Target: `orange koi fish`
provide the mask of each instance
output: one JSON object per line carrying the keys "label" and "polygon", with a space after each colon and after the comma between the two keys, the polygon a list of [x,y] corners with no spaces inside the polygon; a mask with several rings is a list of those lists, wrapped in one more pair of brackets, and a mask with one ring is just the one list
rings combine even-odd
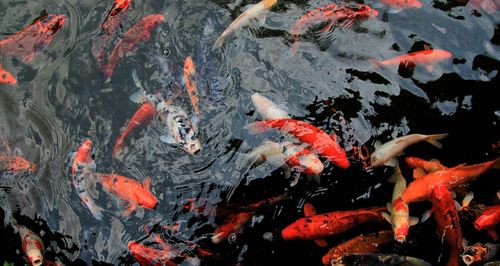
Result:
{"label": "orange koi fish", "polygon": [[380,252],[382,247],[391,244],[393,240],[393,235],[391,231],[380,231],[380,232],[369,234],[365,236],[359,236],[342,243],[332,248],[322,257],[322,261],[324,265],[332,265],[341,259],[344,255],[356,253],[371,253]]}
{"label": "orange koi fish", "polygon": [[65,16],[63,15],[58,15],[50,14],[36,20],[29,26],[3,40],[0,40],[0,55],[15,56],[20,57],[25,61],[31,61],[33,58],[35,53],[50,43],[57,32],[61,29],[64,24]]}
{"label": "orange koi fish", "polygon": [[459,257],[462,252],[462,234],[458,214],[451,193],[446,186],[435,186],[432,192],[431,197],[434,214],[437,224],[437,230],[439,238],[444,240],[450,247],[450,256],[447,266],[452,266],[450,265],[459,266]]}
{"label": "orange koi fish", "polygon": [[434,160],[428,161],[415,157],[407,157],[405,160],[407,164],[410,168],[419,168],[424,170],[424,171],[428,173],[446,169],[447,167],[441,164],[438,160]]}
{"label": "orange koi fish", "polygon": [[247,127],[254,132],[259,133],[266,131],[269,128],[276,128],[289,133],[301,141],[310,145],[312,149],[332,162],[336,165],[346,170],[350,165],[344,150],[339,145],[336,141],[336,135],[329,135],[320,129],[306,122],[293,119],[276,119],[274,120],[260,121],[249,124]]}
{"label": "orange koi fish", "polygon": [[474,244],[474,245],[466,247],[462,255],[462,259],[466,265],[476,264],[480,263],[484,263],[494,258],[497,254],[500,247],[500,244],[493,244],[489,243],[485,244],[479,243]]}
{"label": "orange koi fish", "polygon": [[483,163],[472,165],[462,165],[433,172],[419,178],[410,183],[406,190],[405,190],[401,196],[402,200],[407,203],[422,201],[430,198],[433,189],[437,186],[445,186],[451,190],[461,185],[474,180],[480,175],[491,169],[500,169],[500,158],[497,159]]}
{"label": "orange koi fish", "polygon": [[292,45],[292,54],[296,53],[298,42],[300,39],[300,35],[303,33],[304,29],[318,23],[327,22],[328,24],[321,32],[328,32],[333,26],[339,25],[350,28],[354,23],[355,21],[365,19],[378,17],[378,11],[373,9],[366,5],[356,5],[338,6],[334,4],[329,4],[315,9],[308,12],[300,18],[298,20],[291,29],[289,33],[293,36]]}
{"label": "orange koi fish", "polygon": [[498,237],[495,229],[496,225],[500,223],[500,205],[497,205],[493,206],[488,206],[476,220],[475,219],[474,225],[477,230],[488,230],[488,232],[492,238],[496,241],[498,240]]}
{"label": "orange koi fish", "polygon": [[157,249],[134,241],[131,241],[127,244],[131,254],[134,256],[141,266],[148,266],[152,265],[157,266],[161,266],[165,265],[170,266],[176,266],[178,265],[171,260],[175,258],[175,254],[170,246],[165,243],[159,236],[154,237],[155,241],[161,246],[161,249]]}
{"label": "orange koi fish", "polygon": [[158,202],[155,196],[150,192],[151,178],[148,176],[142,184],[130,178],[114,174],[100,174],[99,176],[104,188],[111,193],[115,195],[119,198],[128,202],[128,205],[123,215],[127,216],[136,209],[139,205],[147,208],[152,209],[156,206]]}
{"label": "orange koi fish", "polygon": [[432,72],[434,64],[440,61],[445,60],[451,58],[452,54],[448,51],[439,49],[428,49],[430,50],[425,50],[414,52],[404,55],[399,56],[383,61],[370,60],[374,65],[376,67],[381,67],[391,65],[407,64],[418,65],[425,65],[427,72]]}
{"label": "orange koi fish", "polygon": [[73,184],[79,196],[95,218],[98,220],[102,220],[102,209],[98,207],[94,200],[91,196],[87,191],[88,183],[89,179],[92,179],[95,169],[95,164],[92,158],[92,143],[88,138],[78,149],[75,156],[73,160],[72,167],[71,171]]}
{"label": "orange koi fish", "polygon": [[9,146],[8,141],[0,137],[0,171],[10,171],[14,172],[27,171],[32,173],[36,171],[37,165],[20,156],[14,156]]}
{"label": "orange koi fish", "polygon": [[326,246],[326,241],[322,238],[329,236],[340,234],[349,230],[360,224],[370,222],[382,222],[386,220],[382,217],[381,212],[387,209],[384,207],[378,208],[364,209],[349,211],[338,211],[320,214],[316,214],[315,208],[311,204],[307,203],[304,206],[304,210],[305,218],[301,218],[284,228],[281,233],[283,239],[288,240],[314,240],[318,245],[323,247]]}
{"label": "orange koi fish", "polygon": [[22,225],[17,226],[22,243],[22,249],[25,255],[27,256],[28,260],[32,266],[39,266],[43,264],[43,254],[45,249],[42,241],[40,237],[35,233],[26,227]]}
{"label": "orange koi fish", "polygon": [[195,77],[194,77],[196,73],[196,67],[191,57],[187,57],[184,62],[184,78],[185,86],[191,101],[194,111],[198,116],[200,112],[198,106],[198,102],[199,100],[197,87]]}
{"label": "orange koi fish", "polygon": [[119,62],[121,58],[129,52],[133,50],[137,47],[140,42],[144,42],[149,40],[151,35],[151,31],[160,25],[164,20],[164,16],[157,14],[153,14],[145,17],[140,21],[131,27],[124,35],[119,41],[113,50],[108,60],[107,64],[102,67],[103,74],[107,78],[111,78],[115,67]]}
{"label": "orange koi fish", "polygon": [[408,8],[420,8],[422,5],[420,1],[418,0],[380,0],[383,4],[388,5],[397,10]]}
{"label": "orange koi fish", "polygon": [[116,0],[113,6],[107,15],[104,21],[100,27],[100,31],[98,37],[94,40],[92,48],[94,56],[99,63],[103,63],[105,54],[106,51],[113,40],[118,37],[118,29],[125,17],[125,12],[131,4],[131,0]]}
{"label": "orange koi fish", "polygon": [[10,84],[12,85],[17,83],[17,81],[16,79],[11,73],[4,69],[2,65],[0,63],[0,84]]}

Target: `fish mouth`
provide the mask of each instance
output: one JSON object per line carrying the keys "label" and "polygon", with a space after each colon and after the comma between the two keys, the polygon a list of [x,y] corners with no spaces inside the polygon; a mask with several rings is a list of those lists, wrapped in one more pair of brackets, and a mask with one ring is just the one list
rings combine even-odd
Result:
{"label": "fish mouth", "polygon": [[400,243],[402,244],[406,242],[406,237],[404,236],[395,236],[395,240]]}
{"label": "fish mouth", "polygon": [[470,255],[464,255],[463,254],[462,259],[466,265],[470,265],[470,264],[474,263],[474,258]]}

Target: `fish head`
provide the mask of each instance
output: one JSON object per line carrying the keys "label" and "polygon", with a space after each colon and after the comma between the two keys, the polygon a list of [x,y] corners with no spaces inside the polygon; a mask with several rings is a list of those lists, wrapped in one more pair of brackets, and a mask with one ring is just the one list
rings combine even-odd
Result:
{"label": "fish head", "polygon": [[164,20],[165,19],[163,15],[157,14],[152,15],[148,16],[148,19],[146,25],[147,31],[151,31],[152,30],[161,24]]}
{"label": "fish head", "polygon": [[477,218],[474,222],[474,226],[477,230],[481,231],[482,230],[486,230],[494,227],[496,223],[496,215],[494,214],[483,214]]}
{"label": "fish head", "polygon": [[361,5],[349,7],[353,11],[354,11],[356,20],[357,19],[370,18],[374,18],[378,16],[378,11],[374,9],[373,9],[367,5],[365,5],[359,4]]}
{"label": "fish head", "polygon": [[486,247],[479,243],[478,243],[471,246],[468,246],[464,251],[462,258],[465,264],[468,265],[479,262],[483,261],[486,259],[488,251]]}
{"label": "fish head", "polygon": [[54,35],[63,27],[66,17],[65,15],[55,15],[51,14],[49,15],[48,15],[42,19],[41,20],[42,25],[44,25],[45,31],[49,37],[50,36]]}
{"label": "fish head", "polygon": [[452,55],[451,52],[444,50],[438,49],[434,49],[436,50],[433,50],[434,57],[437,59],[446,59],[451,58]]}
{"label": "fish head", "polygon": [[158,202],[158,201],[154,195],[148,191],[141,192],[138,198],[138,204],[150,209],[154,209]]}
{"label": "fish head", "polygon": [[401,198],[397,198],[393,203],[392,209],[393,217],[392,225],[394,234],[394,239],[398,242],[403,244],[406,240],[406,236],[408,235],[409,227],[409,211],[408,206]]}
{"label": "fish head", "polygon": [[[1,83],[10,84],[16,84],[17,82],[16,78],[10,73],[6,71],[1,71],[0,72],[0,85]],[[1,66],[0,65],[0,70],[1,70]]]}
{"label": "fish head", "polygon": [[37,168],[37,166],[29,161],[20,156],[16,156],[11,164],[11,168],[12,167],[14,171],[28,170],[30,172],[35,172]]}
{"label": "fish head", "polygon": [[125,9],[129,7],[130,3],[131,0],[115,0],[114,8],[113,9],[111,15],[115,15]]}

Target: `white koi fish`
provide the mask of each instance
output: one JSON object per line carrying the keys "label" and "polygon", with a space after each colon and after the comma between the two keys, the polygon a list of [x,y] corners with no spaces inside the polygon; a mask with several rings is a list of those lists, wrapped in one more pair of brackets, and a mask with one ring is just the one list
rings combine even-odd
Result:
{"label": "white koi fish", "polygon": [[278,105],[267,98],[263,96],[258,93],[255,93],[251,96],[252,102],[256,108],[256,110],[264,119],[265,120],[273,120],[278,119],[291,118],[288,113],[284,110],[284,107],[278,106]]}
{"label": "white koi fish", "polygon": [[26,256],[27,256],[28,260],[32,266],[39,266],[43,264],[43,254],[45,249],[42,241],[40,237],[35,233],[23,225],[18,225],[14,225],[17,229],[21,238],[22,244],[22,249]]}

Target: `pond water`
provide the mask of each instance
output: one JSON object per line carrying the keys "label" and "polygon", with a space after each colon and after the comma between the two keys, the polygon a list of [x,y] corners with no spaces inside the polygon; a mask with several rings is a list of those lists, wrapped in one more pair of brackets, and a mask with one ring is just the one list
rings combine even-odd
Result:
{"label": "pond water", "polygon": [[[284,227],[303,216],[303,205],[311,202],[319,213],[386,205],[391,199],[394,184],[386,181],[394,170],[384,166],[367,171],[355,150],[365,148],[373,153],[376,140],[383,142],[412,133],[432,134],[449,133],[441,150],[423,142],[405,149],[405,155],[428,159],[437,158],[446,166],[478,163],[497,158],[500,153],[500,93],[499,89],[500,29],[499,2],[490,1],[487,8],[478,1],[422,1],[422,7],[396,10],[375,0],[348,4],[365,4],[379,11],[377,17],[358,21],[352,25],[337,25],[325,32],[320,31],[325,24],[320,22],[304,31],[293,54],[291,28],[306,12],[327,5],[328,1],[278,1],[263,20],[253,22],[228,37],[220,48],[212,49],[213,43],[229,24],[257,1],[177,1],[133,0],[116,28],[120,36],[147,15],[160,14],[166,19],[151,31],[150,39],[139,43],[118,62],[110,79],[104,78],[92,48],[99,39],[100,28],[114,1],[33,1],[1,0],[0,5],[0,41],[22,30],[43,14],[65,14],[65,23],[48,44],[38,48],[31,62],[0,52],[0,64],[17,78],[16,85],[0,84],[0,135],[9,142],[12,152],[38,165],[34,173],[1,173],[0,185],[1,221],[0,262],[26,263],[21,247],[21,241],[11,224],[12,217],[40,235],[46,248],[45,258],[69,265],[111,264],[116,265],[138,263],[128,250],[128,241],[147,242],[157,235],[187,253],[186,257],[196,257],[193,245],[211,251],[214,255],[207,258],[198,255],[198,260],[178,258],[176,262],[186,265],[322,265],[321,258],[329,248],[355,236],[390,228],[389,224],[369,224],[335,237],[326,238],[328,247],[320,247],[311,241],[285,241],[280,234]],[[262,119],[251,102],[251,95],[257,92],[286,108],[291,117],[310,123],[328,133],[335,133],[339,144],[347,153],[351,166],[344,170],[321,158],[325,165],[319,184],[303,176],[292,188],[284,170],[269,164],[251,168],[244,160],[245,155],[264,141],[297,140],[283,132],[272,130],[264,134],[253,134],[244,126]],[[128,98],[139,90],[131,74],[135,71],[141,84],[151,94],[163,89],[191,117],[193,109],[183,81],[183,62],[188,55],[197,63],[200,114],[198,124],[202,150],[193,155],[160,140],[162,125],[159,119],[138,129],[127,138],[124,156],[113,158],[112,153],[116,141],[139,106]],[[153,210],[140,208],[127,217],[122,214],[126,207],[123,202],[105,191],[99,182],[89,189],[99,207],[105,209],[102,220],[95,220],[73,186],[71,171],[72,155],[87,138],[92,139],[96,172],[121,174],[141,182],[151,176],[151,190],[159,202]],[[435,232],[436,224],[432,218],[411,228],[407,243],[392,245],[383,251],[421,258],[433,264],[447,264],[447,249]],[[239,213],[252,203],[286,193],[286,199],[258,209],[242,229],[215,245],[211,241],[215,228],[223,222],[225,213]],[[418,63],[414,68],[395,65],[376,67],[369,60],[383,60],[429,48],[448,50],[453,56],[434,64],[431,72]],[[490,171],[469,184],[476,201],[488,205],[499,204],[495,196],[500,189],[497,171]],[[462,221],[463,236],[471,243],[494,241],[485,233],[476,231],[470,222]],[[432,206],[429,202],[411,203],[411,215],[419,216]],[[186,209],[184,203],[192,201],[205,207],[201,212]],[[403,176],[410,182],[411,170],[402,163]]]}

